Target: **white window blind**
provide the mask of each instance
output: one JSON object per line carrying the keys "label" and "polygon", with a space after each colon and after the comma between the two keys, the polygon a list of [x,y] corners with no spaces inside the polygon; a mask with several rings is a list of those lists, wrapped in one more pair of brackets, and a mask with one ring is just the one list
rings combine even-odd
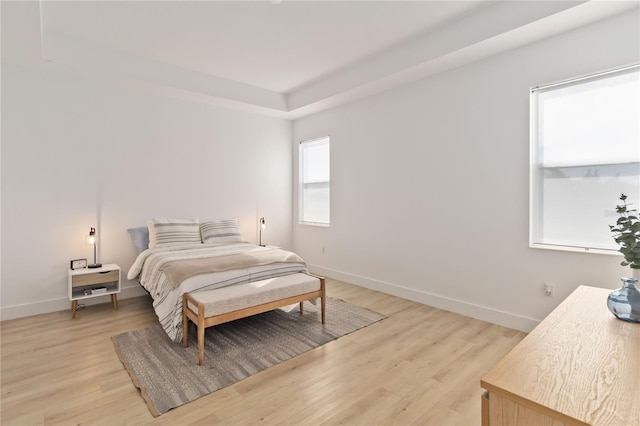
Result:
{"label": "white window blind", "polygon": [[615,209],[621,193],[626,193],[636,209],[640,200],[640,68],[636,65],[612,71],[531,89],[531,165],[530,242],[532,247],[618,250],[608,226],[617,220]]}
{"label": "white window blind", "polygon": [[300,223],[305,224],[328,226],[330,222],[330,137],[301,142],[299,153],[299,174],[300,178],[299,199],[299,207]]}

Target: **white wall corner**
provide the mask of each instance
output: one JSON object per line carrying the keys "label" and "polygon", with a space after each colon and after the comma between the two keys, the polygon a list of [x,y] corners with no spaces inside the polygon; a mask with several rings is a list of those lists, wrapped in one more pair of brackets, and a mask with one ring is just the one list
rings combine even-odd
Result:
{"label": "white wall corner", "polygon": [[470,303],[394,284],[315,265],[308,264],[309,269],[312,273],[388,294],[466,316],[524,332],[531,332],[541,321],[529,318],[483,306]]}

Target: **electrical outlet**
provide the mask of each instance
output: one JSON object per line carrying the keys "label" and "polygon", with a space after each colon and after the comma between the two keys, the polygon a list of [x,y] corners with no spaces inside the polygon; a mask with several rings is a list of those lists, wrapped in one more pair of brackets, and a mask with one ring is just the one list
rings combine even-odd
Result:
{"label": "electrical outlet", "polygon": [[544,287],[545,295],[548,297],[553,297],[554,289],[553,284],[549,283],[544,283]]}

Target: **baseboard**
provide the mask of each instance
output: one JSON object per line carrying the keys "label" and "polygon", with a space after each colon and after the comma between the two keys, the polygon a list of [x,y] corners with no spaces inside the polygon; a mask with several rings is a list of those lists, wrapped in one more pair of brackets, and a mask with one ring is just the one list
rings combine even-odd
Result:
{"label": "baseboard", "polygon": [[520,331],[529,332],[538,325],[540,321],[487,307],[457,300],[447,297],[434,294],[420,290],[413,289],[395,284],[336,270],[315,265],[308,265],[309,270],[313,273],[395,296],[459,314],[467,316]]}
{"label": "baseboard", "polygon": [[[71,302],[66,298],[61,298],[24,304],[8,306],[0,308],[0,320],[4,321],[14,319],[30,316],[66,310],[70,310],[71,306]],[[118,299],[124,299],[142,296],[148,294],[138,285],[135,286],[123,287],[118,295]],[[85,299],[80,302],[88,306],[101,303],[110,303],[110,298],[106,298],[106,296]]]}
{"label": "baseboard", "polygon": [[[456,313],[525,332],[529,332],[538,325],[540,321],[529,318],[483,306],[473,304],[419,290],[413,289],[395,284],[319,266],[315,265],[308,265],[310,272],[392,295]],[[0,321],[66,310],[70,310],[70,302],[66,297],[57,299],[4,307],[0,308]],[[123,299],[142,296],[147,294],[139,285],[122,288],[117,298]],[[104,303],[103,296],[84,300],[85,305]]]}

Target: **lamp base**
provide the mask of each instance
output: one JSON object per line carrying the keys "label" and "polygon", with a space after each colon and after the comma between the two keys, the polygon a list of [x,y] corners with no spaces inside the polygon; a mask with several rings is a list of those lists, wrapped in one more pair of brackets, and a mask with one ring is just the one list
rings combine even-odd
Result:
{"label": "lamp base", "polygon": [[92,269],[97,268],[101,268],[102,266],[102,264],[100,263],[95,263],[93,264],[89,264],[87,267]]}

